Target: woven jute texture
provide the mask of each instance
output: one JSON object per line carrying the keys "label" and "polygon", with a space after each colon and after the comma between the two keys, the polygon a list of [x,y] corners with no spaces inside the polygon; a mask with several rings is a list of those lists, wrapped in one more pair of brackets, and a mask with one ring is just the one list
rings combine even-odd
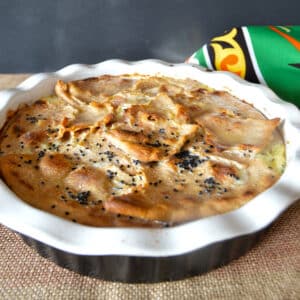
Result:
{"label": "woven jute texture", "polygon": [[[300,299],[300,202],[298,201],[283,214],[274,224],[266,236],[250,252],[226,266],[212,271],[206,274],[178,281],[152,284],[129,284],[109,282],[83,276],[59,267],[53,263],[41,257],[32,249],[25,244],[17,234],[0,225],[0,299],[119,299],[169,299],[296,299]],[[0,75],[0,89],[14,86],[24,79],[27,75]]]}

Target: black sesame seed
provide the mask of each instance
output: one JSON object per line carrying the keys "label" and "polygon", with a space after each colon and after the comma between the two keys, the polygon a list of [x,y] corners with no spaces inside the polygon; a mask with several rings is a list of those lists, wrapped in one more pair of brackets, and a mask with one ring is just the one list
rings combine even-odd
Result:
{"label": "black sesame seed", "polygon": [[140,160],[137,160],[133,159],[133,163],[136,165],[140,164]]}
{"label": "black sesame seed", "polygon": [[229,176],[237,180],[241,179],[236,175],[237,174],[232,173],[230,173]]}
{"label": "black sesame seed", "polygon": [[38,120],[39,119],[34,116],[28,116],[27,118],[26,116],[26,121],[28,121],[32,124],[36,123]]}
{"label": "black sesame seed", "polygon": [[213,186],[213,185],[217,185],[218,184],[213,177],[208,177],[210,178],[206,178],[204,181],[205,184]]}
{"label": "black sesame seed", "polygon": [[107,176],[109,179],[113,179],[115,176],[116,175],[115,172],[110,171],[112,170],[107,170]]}
{"label": "black sesame seed", "polygon": [[40,151],[38,154],[38,159],[42,158],[45,154],[45,151]]}
{"label": "black sesame seed", "polygon": [[110,159],[114,158],[115,154],[113,152],[109,151],[104,151],[106,152],[102,153],[106,155],[108,159]]}
{"label": "black sesame seed", "polygon": [[192,171],[192,169],[203,163],[208,159],[204,158],[200,158],[199,156],[190,154],[190,152],[188,151],[183,151],[176,154],[175,155],[176,159],[177,158],[181,160],[175,164],[180,168],[187,170]]}
{"label": "black sesame seed", "polygon": [[82,191],[84,192],[79,192],[75,197],[78,202],[82,205],[87,205],[88,203],[88,198],[90,195],[90,191]]}
{"label": "black sesame seed", "polygon": [[146,143],[147,146],[156,147],[160,147],[163,145],[157,140],[153,143]]}
{"label": "black sesame seed", "polygon": [[165,134],[165,129],[164,128],[160,128],[159,131],[160,134]]}

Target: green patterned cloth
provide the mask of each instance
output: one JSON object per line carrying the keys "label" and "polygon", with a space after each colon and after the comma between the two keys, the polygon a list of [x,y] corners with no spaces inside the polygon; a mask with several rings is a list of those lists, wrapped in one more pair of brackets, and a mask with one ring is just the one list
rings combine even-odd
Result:
{"label": "green patterned cloth", "polygon": [[189,63],[196,63],[209,69],[229,71],[234,73],[249,81],[260,83],[267,85],[283,99],[291,102],[300,107],[300,26],[248,26],[246,27],[234,28],[217,37],[212,38],[209,42],[193,54],[188,60]]}

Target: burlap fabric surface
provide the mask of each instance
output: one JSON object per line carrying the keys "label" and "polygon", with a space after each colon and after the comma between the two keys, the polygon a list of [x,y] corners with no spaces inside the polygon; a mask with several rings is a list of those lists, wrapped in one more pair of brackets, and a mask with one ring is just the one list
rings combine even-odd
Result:
{"label": "burlap fabric surface", "polygon": [[[128,284],[108,282],[83,276],[61,268],[41,257],[33,250],[24,244],[17,234],[13,233],[0,224],[0,299],[148,299],[285,299],[300,299],[300,201],[291,207],[277,220],[268,233],[250,252],[226,266],[202,275],[178,281],[153,284]],[[12,87],[24,79],[27,75],[0,75],[0,89]]]}

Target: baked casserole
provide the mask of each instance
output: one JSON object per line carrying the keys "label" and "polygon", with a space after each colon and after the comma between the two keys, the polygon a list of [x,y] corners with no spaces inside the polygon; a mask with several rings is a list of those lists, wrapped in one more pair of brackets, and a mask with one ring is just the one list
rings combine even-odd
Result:
{"label": "baked casserole", "polygon": [[55,88],[56,94],[39,99],[32,104],[21,105],[16,111],[11,112],[1,132],[0,141],[0,164],[1,176],[8,186],[22,199],[33,206],[78,223],[93,226],[135,226],[164,227],[212,215],[220,214],[236,209],[274,184],[285,169],[285,146],[278,129],[280,118],[268,119],[251,105],[224,91],[217,91],[195,80],[136,74],[115,75],[109,75],[68,82],[58,81]]}

